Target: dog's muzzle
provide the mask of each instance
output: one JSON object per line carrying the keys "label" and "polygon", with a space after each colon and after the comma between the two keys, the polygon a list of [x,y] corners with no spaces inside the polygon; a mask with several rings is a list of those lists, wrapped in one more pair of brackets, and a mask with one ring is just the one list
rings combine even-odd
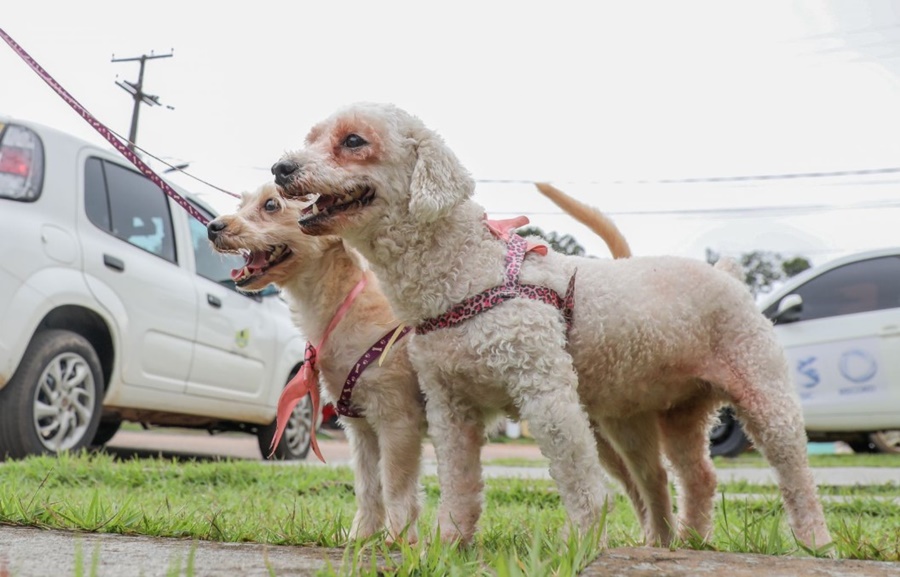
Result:
{"label": "dog's muzzle", "polygon": [[280,186],[285,187],[290,181],[292,176],[299,171],[300,166],[297,162],[287,159],[285,160],[281,160],[273,165],[271,168],[271,172],[275,177],[275,183]]}
{"label": "dog's muzzle", "polygon": [[227,227],[227,224],[223,221],[219,219],[215,219],[209,223],[207,227],[208,237],[209,241],[215,242],[220,233]]}

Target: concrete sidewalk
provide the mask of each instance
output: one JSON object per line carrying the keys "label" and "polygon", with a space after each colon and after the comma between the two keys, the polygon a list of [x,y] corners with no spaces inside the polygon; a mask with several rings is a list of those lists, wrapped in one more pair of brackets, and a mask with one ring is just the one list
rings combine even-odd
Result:
{"label": "concrete sidewalk", "polygon": [[[309,577],[330,566],[340,568],[344,552],[343,548],[280,546],[245,543],[226,543],[92,533],[81,533],[0,526],[0,577],[35,577],[81,575],[101,577],[163,577],[187,575],[189,565],[192,577]],[[848,560],[816,559],[798,556],[774,556],[636,547],[606,550],[581,573],[586,577],[613,575],[625,577],[692,577],[698,575],[727,575],[731,577],[829,577],[846,576],[869,577],[900,577],[900,563]],[[96,574],[92,570],[95,555],[97,560]]]}

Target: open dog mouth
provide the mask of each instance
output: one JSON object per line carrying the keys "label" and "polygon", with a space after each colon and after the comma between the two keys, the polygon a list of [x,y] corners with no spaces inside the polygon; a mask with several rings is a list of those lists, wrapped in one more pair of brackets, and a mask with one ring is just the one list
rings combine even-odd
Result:
{"label": "open dog mouth", "polygon": [[279,245],[271,246],[264,250],[254,250],[252,251],[244,249],[240,251],[245,260],[244,266],[239,269],[233,269],[230,276],[238,287],[245,286],[254,280],[262,276],[270,269],[285,261],[293,253],[288,246],[280,243]]}
{"label": "open dog mouth", "polygon": [[369,204],[375,198],[375,189],[367,185],[361,185],[354,189],[340,193],[327,194],[320,194],[314,203],[303,209],[298,222],[303,226],[313,226],[341,212],[351,209],[360,208]]}

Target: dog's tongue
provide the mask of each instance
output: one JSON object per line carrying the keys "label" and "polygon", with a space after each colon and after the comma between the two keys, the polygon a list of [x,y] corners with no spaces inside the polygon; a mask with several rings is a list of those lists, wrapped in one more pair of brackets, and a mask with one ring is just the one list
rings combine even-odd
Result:
{"label": "dog's tongue", "polygon": [[266,264],[266,253],[263,251],[255,251],[247,257],[247,260],[245,266],[239,269],[233,269],[231,272],[231,278],[235,281],[245,276],[250,275],[257,271],[261,270]]}

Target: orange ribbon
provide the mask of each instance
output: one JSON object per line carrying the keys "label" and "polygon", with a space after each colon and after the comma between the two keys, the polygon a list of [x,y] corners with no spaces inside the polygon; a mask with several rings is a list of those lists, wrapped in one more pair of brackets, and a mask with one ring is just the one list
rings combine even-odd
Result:
{"label": "orange ribbon", "polygon": [[309,393],[312,402],[311,447],[318,458],[324,463],[325,461],[318,446],[315,428],[319,414],[320,396],[318,382],[319,372],[317,362],[317,355],[324,345],[331,333],[349,309],[356,297],[360,294],[367,284],[367,277],[365,273],[352,291],[348,294],[329,324],[318,347],[314,347],[308,342],[304,362],[300,370],[289,382],[283,391],[278,402],[276,418],[276,431],[270,446],[271,451],[268,457],[271,458],[282,436],[292,411],[303,397]]}

